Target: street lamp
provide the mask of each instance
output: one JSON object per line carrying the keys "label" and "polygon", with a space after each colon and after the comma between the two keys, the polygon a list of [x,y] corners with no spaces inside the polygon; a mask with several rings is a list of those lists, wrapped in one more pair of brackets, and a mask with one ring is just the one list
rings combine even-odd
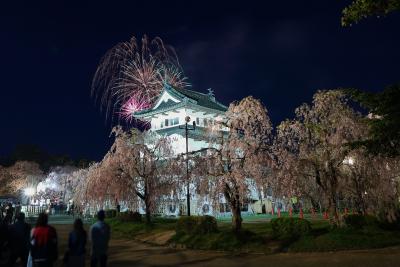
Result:
{"label": "street lamp", "polygon": [[195,120],[194,122],[193,120],[193,124],[191,127],[189,123],[191,119],[189,116],[186,116],[185,119],[185,125],[183,126],[180,125],[179,128],[181,129],[185,129],[186,149],[186,168],[187,188],[187,215],[190,216],[190,187],[189,170],[188,151],[188,131],[193,130],[195,130],[196,126]]}

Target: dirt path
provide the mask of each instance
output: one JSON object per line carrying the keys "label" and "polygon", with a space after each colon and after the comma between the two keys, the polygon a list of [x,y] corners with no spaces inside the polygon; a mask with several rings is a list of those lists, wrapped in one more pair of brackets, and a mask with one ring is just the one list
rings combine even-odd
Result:
{"label": "dirt path", "polygon": [[[226,266],[235,267],[240,267],[264,266],[291,267],[303,266],[312,267],[316,266],[331,267],[335,266],[346,267],[395,267],[400,266],[400,247],[384,249],[357,251],[347,251],[331,253],[302,253],[290,254],[286,253],[270,255],[234,255],[226,253],[211,252],[205,251],[179,250],[158,246],[153,246],[139,242],[128,240],[112,239],[110,243],[109,258],[109,266],[121,267],[180,266],[193,266],[222,267]],[[69,227],[59,225],[57,228],[59,233],[60,245],[60,257],[65,250],[67,232],[69,231]]]}
{"label": "dirt path", "polygon": [[132,241],[117,240],[113,240],[111,244],[110,255],[110,266],[187,266],[198,266],[217,267],[230,266],[234,267],[239,266],[247,267],[256,266],[277,266],[281,267],[292,266],[305,266],[309,267],[318,266],[329,267],[333,266],[350,267],[360,266],[367,267],[393,267],[400,266],[400,248],[396,248],[377,250],[328,253],[305,253],[287,254],[263,255],[233,255],[222,253],[185,250],[176,250],[163,247],[156,247]]}

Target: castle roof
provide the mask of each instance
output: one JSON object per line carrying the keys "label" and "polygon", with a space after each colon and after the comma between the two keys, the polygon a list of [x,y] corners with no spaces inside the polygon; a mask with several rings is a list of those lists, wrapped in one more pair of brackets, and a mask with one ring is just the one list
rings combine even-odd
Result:
{"label": "castle roof", "polygon": [[166,83],[162,92],[159,97],[155,103],[151,108],[140,111],[133,114],[135,117],[140,118],[146,117],[160,113],[179,108],[185,107],[189,107],[197,109],[202,109],[208,111],[213,111],[217,113],[222,113],[226,111],[227,107],[215,100],[215,98],[211,90],[207,94],[198,92],[193,90],[174,88]]}

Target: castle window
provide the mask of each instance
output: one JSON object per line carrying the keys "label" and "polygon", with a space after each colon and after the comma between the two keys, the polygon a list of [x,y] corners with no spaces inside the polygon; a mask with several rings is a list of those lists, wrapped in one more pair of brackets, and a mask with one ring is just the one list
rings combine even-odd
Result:
{"label": "castle window", "polygon": [[175,125],[179,124],[179,118],[177,117],[175,118],[173,118],[171,122],[171,125]]}
{"label": "castle window", "polygon": [[162,120],[161,123],[160,128],[163,128],[164,126],[164,122]]}
{"label": "castle window", "polygon": [[199,125],[200,124],[200,120],[197,116],[196,120],[196,124]]}
{"label": "castle window", "polygon": [[176,209],[176,205],[170,204],[168,208],[170,213],[175,213]]}
{"label": "castle window", "polygon": [[179,123],[179,118],[177,117],[175,118],[170,119],[166,119],[161,123],[164,124],[165,127],[173,126],[174,125],[178,125]]}
{"label": "castle window", "polygon": [[249,207],[248,203],[244,203],[243,205],[242,203],[241,210],[242,211],[249,211]]}
{"label": "castle window", "polygon": [[209,213],[210,209],[209,205],[208,204],[204,204],[202,208],[203,215],[204,214],[205,214]]}
{"label": "castle window", "polygon": [[220,212],[231,212],[231,210],[230,206],[226,203],[219,203],[220,205],[219,204],[220,208]]}

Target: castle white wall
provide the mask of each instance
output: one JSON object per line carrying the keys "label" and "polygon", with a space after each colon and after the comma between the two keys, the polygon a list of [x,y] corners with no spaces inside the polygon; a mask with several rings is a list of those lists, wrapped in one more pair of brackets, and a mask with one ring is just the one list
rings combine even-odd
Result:
{"label": "castle white wall", "polygon": [[[158,131],[162,129],[166,129],[174,127],[178,125],[184,126],[186,122],[185,119],[188,115],[191,118],[190,125],[192,125],[194,120],[196,123],[196,127],[204,128],[208,125],[210,120],[221,120],[224,118],[220,115],[214,114],[197,111],[190,109],[185,108],[181,108],[181,109],[170,111],[167,113],[163,113],[151,118],[151,130]],[[170,136],[173,140],[172,144],[175,154],[186,153],[186,144],[185,137],[179,134],[171,134]],[[203,140],[195,140],[189,137],[188,142],[188,148],[189,152],[209,147],[209,143]],[[171,124],[170,121],[168,126],[166,126],[165,119],[170,120],[178,118],[178,124]]]}
{"label": "castle white wall", "polygon": [[[199,111],[187,108],[181,108],[179,109],[156,115],[151,118],[151,130],[157,132],[162,129],[185,125],[185,119],[188,115],[191,118],[190,125],[195,121],[198,128],[208,127],[208,121],[212,120],[220,121],[224,119],[223,115],[215,113],[210,113],[203,111]],[[221,199],[212,200],[207,197],[202,197],[197,195],[193,184],[190,189],[191,193],[191,213],[195,215],[207,215],[230,216],[232,212],[220,210],[220,206],[227,202],[222,196]],[[269,212],[272,208],[272,200],[260,195],[255,186],[249,178],[250,192],[250,198],[256,202],[248,203],[248,211],[242,211],[242,214],[261,213],[263,210]],[[162,204],[159,208],[159,212],[167,216],[178,216],[186,213],[186,194],[184,193],[177,198],[180,200],[172,199]],[[186,152],[186,141],[185,136],[177,133],[173,133],[168,136],[172,139],[172,145],[175,155],[181,154]],[[192,138],[188,138],[188,152],[210,147],[210,144],[204,140],[195,140]],[[160,99],[158,104],[172,98],[166,92]],[[177,119],[177,124],[164,125],[166,119],[170,120]],[[221,130],[228,131],[227,127]],[[176,98],[171,100],[175,102]],[[181,191],[186,193],[186,190]]]}

